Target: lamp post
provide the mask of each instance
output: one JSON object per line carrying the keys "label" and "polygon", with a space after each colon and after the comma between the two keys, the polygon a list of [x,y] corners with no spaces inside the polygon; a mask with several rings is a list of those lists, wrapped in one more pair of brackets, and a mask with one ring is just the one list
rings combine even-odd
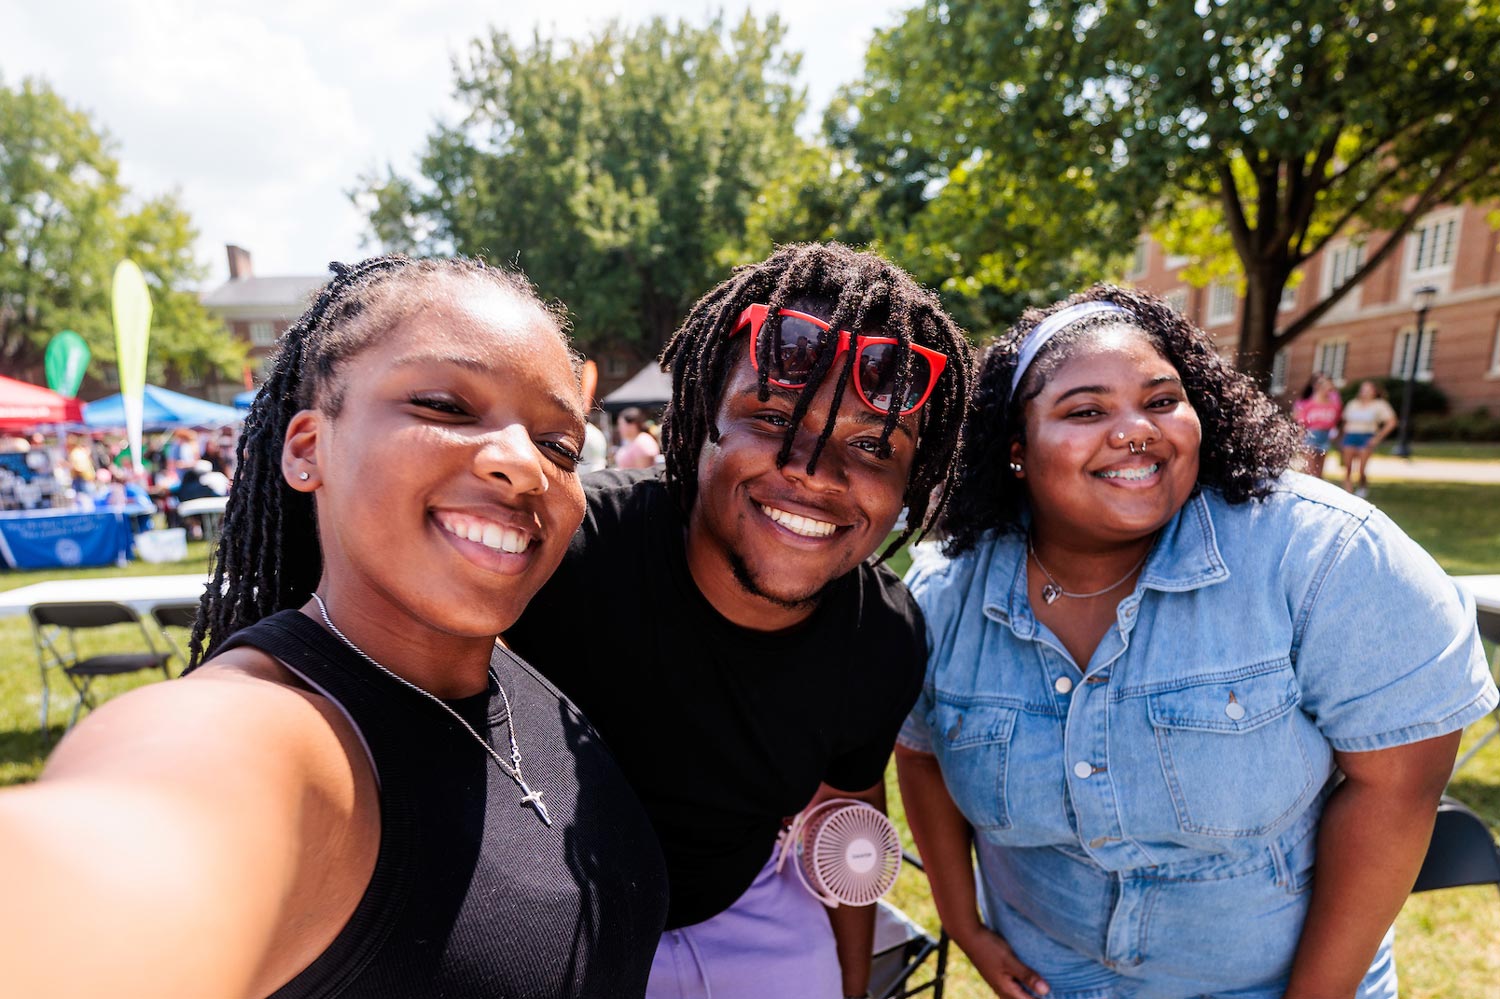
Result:
{"label": "lamp post", "polygon": [[1413,305],[1417,320],[1414,341],[1410,344],[1404,360],[1404,381],[1400,416],[1399,439],[1392,453],[1398,457],[1407,458],[1411,457],[1411,414],[1414,385],[1420,358],[1425,327],[1425,319],[1437,291],[1435,287],[1428,285],[1417,288],[1413,294]]}

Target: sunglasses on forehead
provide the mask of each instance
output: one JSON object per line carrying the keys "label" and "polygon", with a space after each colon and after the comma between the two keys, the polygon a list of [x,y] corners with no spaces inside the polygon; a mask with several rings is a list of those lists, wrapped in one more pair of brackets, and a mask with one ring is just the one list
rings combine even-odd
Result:
{"label": "sunglasses on forehead", "polygon": [[[837,336],[835,359],[852,346],[856,353],[854,383],[859,399],[868,407],[883,414],[891,409],[899,368],[899,340],[894,337],[852,334],[846,331],[833,331],[829,324],[814,316],[784,308],[779,311],[780,329],[768,348],[766,376],[771,383],[783,388],[798,389],[806,387],[826,337]],[[902,416],[920,408],[927,400],[947,363],[945,354],[911,343],[911,381],[897,407]],[[759,340],[770,311],[768,305],[752,304],[742,312],[731,332],[731,336],[749,328],[751,340],[750,355],[755,371],[761,371]]]}

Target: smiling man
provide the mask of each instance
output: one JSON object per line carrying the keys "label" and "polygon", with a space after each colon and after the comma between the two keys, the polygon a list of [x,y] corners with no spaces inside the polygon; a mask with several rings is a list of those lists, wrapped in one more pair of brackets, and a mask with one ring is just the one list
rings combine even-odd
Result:
{"label": "smiling man", "polygon": [[970,346],[931,294],[878,257],[832,244],[791,246],[736,274],[701,298],[662,355],[674,386],[665,421],[665,472],[604,472],[585,481],[589,511],[562,567],[506,639],[580,705],[605,739],[647,807],[668,860],[672,904],[647,991],[652,999],[862,995],[867,989],[873,913],[869,908],[826,911],[787,868],[775,871],[776,838],[787,817],[826,797],[858,798],[884,807],[882,775],[897,731],[920,686],[926,657],[922,618],[895,575],[873,563],[905,505],[909,524],[900,541],[929,519],[931,497],[951,479],[971,370]]}

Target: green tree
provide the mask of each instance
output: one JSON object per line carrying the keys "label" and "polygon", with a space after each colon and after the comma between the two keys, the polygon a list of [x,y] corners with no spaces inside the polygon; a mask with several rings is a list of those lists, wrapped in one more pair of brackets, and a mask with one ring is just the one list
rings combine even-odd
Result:
{"label": "green tree", "polygon": [[532,39],[522,45],[500,31],[474,42],[455,66],[457,93],[468,109],[464,121],[434,130],[421,161],[419,178],[406,178],[387,168],[384,176],[363,178],[352,197],[369,215],[373,236],[389,249],[446,250],[518,262],[544,293],[564,300],[575,312],[576,334],[584,345],[633,340],[650,352],[662,344],[697,296],[724,276],[724,264],[742,255],[748,221],[769,181],[794,169],[806,152],[794,129],[805,99],[795,80],[800,57],[783,49],[784,28],[774,16],[761,23],[748,16],[732,25],[717,17],[701,27],[655,19],[635,29],[612,23],[585,40]]}
{"label": "green tree", "polygon": [[[1171,249],[1201,258],[1200,276],[1234,274],[1244,283],[1246,301],[1239,338],[1239,364],[1265,380],[1275,351],[1306,330],[1395,250],[1422,215],[1437,205],[1500,194],[1500,4],[1490,0],[1198,0],[1193,5],[1167,0],[932,0],[876,39],[869,62],[875,70],[857,104],[880,139],[895,149],[895,139],[924,150],[925,178],[988,162],[1025,197],[1018,203],[1007,187],[958,210],[976,224],[1019,203],[1090,221],[1082,238],[1051,244],[1022,240],[1024,253],[1106,253],[1127,243],[1139,225],[1152,224]],[[1277,329],[1281,291],[1299,267],[1337,235],[1369,234],[1368,254],[1352,281],[1300,317]],[[1088,199],[1116,207],[1102,216],[1089,211]]]}
{"label": "green tree", "polygon": [[196,233],[173,194],[150,199],[131,210],[129,192],[118,180],[119,170],[108,135],[41,81],[25,80],[15,89],[0,83],[0,371],[13,376],[39,378],[46,341],[60,329],[72,328],[85,337],[92,350],[91,375],[98,381],[114,362],[115,350],[110,303],[113,269],[127,255],[141,267],[151,288],[154,307],[150,360],[152,377],[173,381],[201,381],[240,371],[246,353],[202,307],[188,287],[205,273],[191,255]]}

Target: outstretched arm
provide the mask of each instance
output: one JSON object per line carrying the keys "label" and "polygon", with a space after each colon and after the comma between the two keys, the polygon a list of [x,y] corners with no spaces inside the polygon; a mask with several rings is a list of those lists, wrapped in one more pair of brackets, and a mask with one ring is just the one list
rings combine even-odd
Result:
{"label": "outstretched arm", "polygon": [[972,830],[947,791],[936,756],[913,750],[898,743],[895,752],[901,792],[907,821],[919,851],[942,924],[997,995],[1009,999],[1030,999],[1029,992],[1045,996],[1050,989],[1041,976],[1021,962],[1003,938],[985,926],[979,916],[971,855]]}
{"label": "outstretched arm", "polygon": [[[325,868],[347,854],[348,837],[340,832],[334,816],[351,814],[353,779],[336,774],[343,751],[338,738],[305,697],[259,681],[225,681],[204,677],[146,687],[101,707],[58,747],[40,782],[0,793],[0,992],[6,995],[180,997],[265,995],[299,969],[284,967],[287,925],[318,935],[318,905],[297,900],[299,890],[314,886],[319,850]],[[303,763],[314,758],[329,763],[326,774],[309,774]]]}
{"label": "outstretched arm", "polygon": [[1354,996],[1382,940],[1412,888],[1430,840],[1438,803],[1451,771],[1461,731],[1407,745],[1378,751],[1335,754],[1345,779],[1329,798],[1320,821],[1311,904],[1299,942],[1285,999],[1334,999]]}

